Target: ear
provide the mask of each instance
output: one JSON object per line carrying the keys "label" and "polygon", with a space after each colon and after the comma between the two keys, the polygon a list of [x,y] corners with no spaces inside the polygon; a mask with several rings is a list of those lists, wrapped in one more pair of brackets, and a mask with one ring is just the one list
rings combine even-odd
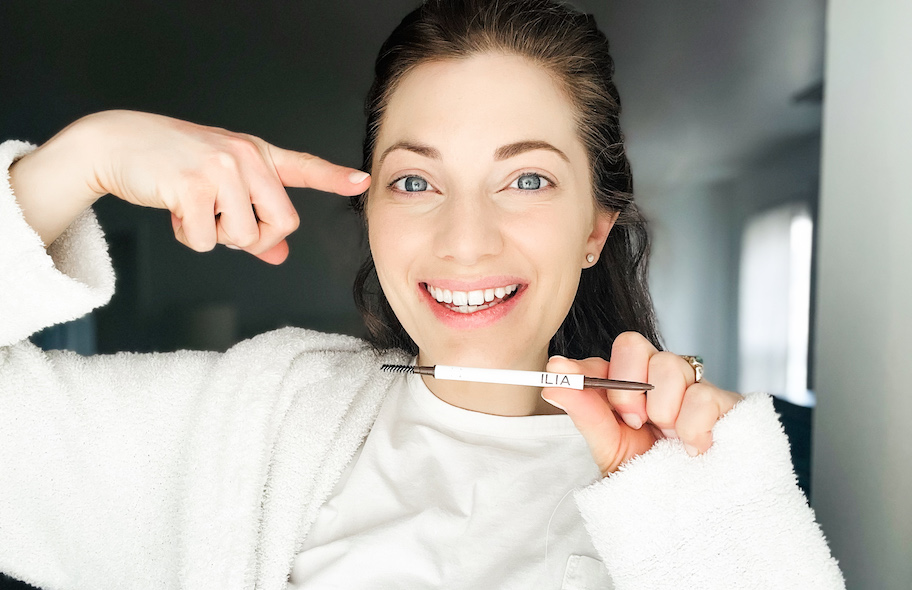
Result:
{"label": "ear", "polygon": [[587,252],[593,253],[599,256],[610,232],[618,218],[620,212],[608,212],[597,208],[592,231],[587,240]]}

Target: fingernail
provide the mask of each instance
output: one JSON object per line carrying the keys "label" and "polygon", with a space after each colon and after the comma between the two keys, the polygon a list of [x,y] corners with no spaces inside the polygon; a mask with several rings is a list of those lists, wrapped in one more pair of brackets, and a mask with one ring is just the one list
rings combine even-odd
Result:
{"label": "fingernail", "polygon": [[362,182],[370,176],[367,172],[359,171],[355,171],[349,174],[349,181],[353,184],[358,184]]}
{"label": "fingernail", "polygon": [[565,357],[561,355],[554,355],[549,358],[549,362],[551,360],[559,359],[566,360],[566,357]]}
{"label": "fingernail", "polygon": [[666,439],[677,439],[679,438],[676,433],[674,429],[661,429],[662,432]]}
{"label": "fingernail", "polygon": [[542,396],[542,399],[552,405],[566,412],[566,409],[561,405],[549,399]]}
{"label": "fingernail", "polygon": [[241,248],[235,245],[229,244],[225,244],[226,247],[233,250],[241,250]]}
{"label": "fingernail", "polygon": [[687,453],[692,457],[699,455],[699,450],[695,447],[689,444],[685,443],[684,442],[684,446]]}
{"label": "fingernail", "polygon": [[621,413],[622,417],[627,424],[632,428],[637,429],[641,428],[642,424],[642,421],[638,414],[632,413]]}

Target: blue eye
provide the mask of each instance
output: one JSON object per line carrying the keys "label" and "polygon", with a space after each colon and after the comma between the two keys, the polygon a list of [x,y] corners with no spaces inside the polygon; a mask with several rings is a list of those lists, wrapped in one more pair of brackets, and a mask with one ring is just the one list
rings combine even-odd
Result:
{"label": "blue eye", "polygon": [[544,177],[538,174],[532,173],[524,173],[517,178],[510,186],[512,188],[516,188],[522,190],[535,191],[546,187],[550,185],[550,182]]}
{"label": "blue eye", "polygon": [[393,182],[394,187],[399,190],[405,192],[422,192],[429,189],[429,185],[426,180],[418,176],[405,176]]}

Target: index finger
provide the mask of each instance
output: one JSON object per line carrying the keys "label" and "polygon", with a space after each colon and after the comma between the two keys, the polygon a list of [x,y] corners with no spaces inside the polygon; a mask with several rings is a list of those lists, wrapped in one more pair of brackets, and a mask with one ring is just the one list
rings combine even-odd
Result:
{"label": "index finger", "polygon": [[[608,373],[608,378],[629,381],[648,382],[648,373],[649,359],[659,351],[641,334],[634,332],[625,332],[618,335],[612,345],[611,356]],[[648,416],[646,409],[646,391],[632,391],[608,390],[607,395],[610,402],[624,418],[631,427],[638,428],[647,422]],[[638,417],[638,423],[633,417]]]}
{"label": "index finger", "polygon": [[370,186],[370,175],[365,172],[348,167],[337,165],[313,155],[289,150],[266,144],[269,156],[283,185],[287,187],[310,188],[326,192],[330,192],[345,196],[353,196],[364,192]]}

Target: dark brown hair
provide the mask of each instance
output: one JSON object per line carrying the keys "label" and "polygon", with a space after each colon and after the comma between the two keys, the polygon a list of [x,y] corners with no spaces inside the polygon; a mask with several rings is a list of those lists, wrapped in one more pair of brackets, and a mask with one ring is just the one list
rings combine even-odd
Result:
{"label": "dark brown hair", "polygon": [[[599,31],[593,17],[550,0],[429,0],[405,17],[382,46],[375,65],[375,78],[365,103],[367,120],[363,151],[363,169],[370,172],[378,132],[388,103],[400,80],[417,66],[430,61],[457,60],[485,52],[515,54],[531,60],[553,74],[574,107],[579,134],[589,157],[593,195],[600,208],[620,214],[595,265],[583,271],[576,297],[564,321],[550,342],[549,353],[575,358],[594,356],[609,358],[612,342],[621,331],[638,331],[661,349],[654,311],[647,284],[649,243],[645,220],[633,202],[632,176],[619,125],[620,99],[612,79],[614,67],[606,37]],[[416,355],[418,348],[400,324],[381,289],[370,253],[357,274],[354,286],[355,301],[369,331],[371,343],[378,348],[399,347]],[[353,208],[363,217],[367,193],[352,198]]]}

